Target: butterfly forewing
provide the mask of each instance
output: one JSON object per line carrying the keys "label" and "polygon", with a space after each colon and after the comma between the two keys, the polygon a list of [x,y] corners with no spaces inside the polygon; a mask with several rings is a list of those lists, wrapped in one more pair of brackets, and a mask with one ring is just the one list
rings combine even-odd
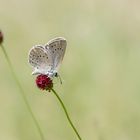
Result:
{"label": "butterfly forewing", "polygon": [[45,75],[45,71],[49,71],[47,70],[51,69],[52,66],[50,65],[52,65],[51,58],[48,51],[42,46],[36,46],[32,48],[29,52],[29,62],[36,70],[37,68],[40,73],[44,73]]}
{"label": "butterfly forewing", "polygon": [[66,39],[65,39],[61,37],[57,37],[57,38],[51,40],[46,44],[45,49],[48,50],[51,55],[52,59],[52,65],[53,63],[52,69],[56,71],[57,71],[60,64],[63,59],[65,53],[66,47],[67,44]]}

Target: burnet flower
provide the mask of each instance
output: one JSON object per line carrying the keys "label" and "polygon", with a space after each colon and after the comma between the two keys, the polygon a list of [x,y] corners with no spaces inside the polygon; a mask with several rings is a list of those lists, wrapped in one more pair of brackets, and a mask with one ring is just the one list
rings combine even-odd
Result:
{"label": "burnet flower", "polygon": [[36,80],[36,84],[39,89],[43,90],[52,91],[59,101],[64,111],[68,121],[70,125],[74,131],[77,136],[79,140],[82,140],[77,130],[73,124],[69,116],[65,106],[63,102],[57,93],[53,88],[53,78],[56,77],[60,77],[58,73],[58,69],[63,59],[65,53],[67,42],[65,41],[67,40],[62,37],[58,37],[49,41],[47,44],[43,45],[39,45],[33,46],[29,52],[29,57],[28,61],[31,66],[33,67],[33,71],[32,73],[33,75],[37,75]]}
{"label": "burnet flower", "polygon": [[53,87],[53,83],[51,78],[46,75],[41,74],[37,76],[36,79],[36,83],[37,87],[43,90],[47,90],[50,91]]}

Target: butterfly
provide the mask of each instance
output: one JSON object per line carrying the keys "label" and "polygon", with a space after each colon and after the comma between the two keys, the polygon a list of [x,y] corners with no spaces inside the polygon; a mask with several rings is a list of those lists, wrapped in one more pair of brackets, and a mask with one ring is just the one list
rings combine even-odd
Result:
{"label": "butterfly", "polygon": [[33,71],[32,73],[33,75],[38,74],[42,74],[46,75],[51,78],[60,76],[58,74],[58,70],[63,59],[65,52],[67,44],[67,42],[65,38],[61,37],[58,37],[51,40],[46,44],[44,46],[42,45],[37,45],[32,47],[29,52],[29,56],[28,60],[29,64],[33,67]]}

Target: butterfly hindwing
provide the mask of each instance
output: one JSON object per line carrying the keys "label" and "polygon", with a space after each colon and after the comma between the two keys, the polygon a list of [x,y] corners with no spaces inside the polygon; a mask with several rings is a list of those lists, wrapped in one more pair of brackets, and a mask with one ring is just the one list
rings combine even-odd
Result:
{"label": "butterfly hindwing", "polygon": [[52,57],[53,65],[53,69],[57,71],[57,70],[59,66],[59,65],[63,59],[65,53],[66,47],[67,44],[66,39],[65,39],[61,37],[57,37],[57,38],[50,40],[45,47],[47,51],[48,50],[49,51]]}

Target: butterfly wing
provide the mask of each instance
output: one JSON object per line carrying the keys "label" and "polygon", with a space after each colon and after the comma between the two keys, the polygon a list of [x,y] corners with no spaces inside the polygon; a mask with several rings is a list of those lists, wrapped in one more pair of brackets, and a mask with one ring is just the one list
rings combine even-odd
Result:
{"label": "butterfly wing", "polygon": [[67,44],[66,39],[61,37],[56,37],[58,38],[55,38],[51,40],[45,45],[45,49],[49,51],[49,54],[51,54],[52,60],[52,65],[53,63],[52,70],[57,71],[63,59],[65,52]]}
{"label": "butterfly wing", "polygon": [[51,69],[52,65],[52,61],[49,51],[44,48],[43,46],[39,45],[37,46],[32,47],[30,51],[29,52],[29,59],[28,59],[30,64],[34,69],[33,73],[31,74],[41,74],[39,73],[43,74],[47,74],[47,72]]}

